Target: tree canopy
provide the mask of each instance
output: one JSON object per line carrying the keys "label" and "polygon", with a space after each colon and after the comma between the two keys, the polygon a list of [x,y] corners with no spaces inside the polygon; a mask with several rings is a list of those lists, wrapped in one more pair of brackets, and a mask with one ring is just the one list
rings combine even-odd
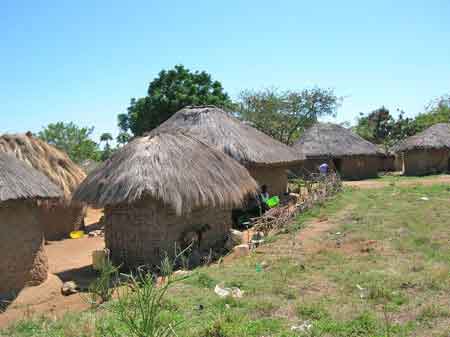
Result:
{"label": "tree canopy", "polygon": [[110,133],[102,133],[100,137],[100,143],[105,143],[104,147],[103,145],[103,150],[101,153],[100,157],[102,161],[106,160],[107,159],[112,155],[114,151],[109,142],[113,140],[112,134]]}
{"label": "tree canopy", "polygon": [[181,65],[176,65],[173,69],[161,71],[158,76],[149,84],[147,96],[140,98],[132,98],[126,113],[118,115],[118,123],[121,133],[118,138],[119,143],[126,142],[130,137],[129,131],[135,136],[138,136],[157,127],[179,110],[188,105],[214,105],[226,109],[231,107],[232,103],[227,93],[225,93],[221,83],[212,79],[211,75],[204,71],[200,72],[197,71],[193,72]]}
{"label": "tree canopy", "polygon": [[424,112],[419,114],[414,118],[405,117],[405,112],[400,109],[397,119],[393,117],[388,109],[383,106],[365,115],[361,113],[354,130],[362,137],[371,142],[378,144],[384,144],[388,147],[393,145],[399,141],[415,134],[437,123],[450,123],[450,96],[443,96],[434,100],[427,105]]}
{"label": "tree canopy", "polygon": [[87,159],[98,160],[100,156],[98,144],[91,139],[91,136],[94,130],[94,127],[80,127],[71,122],[67,123],[61,122],[51,123],[41,131],[38,134],[39,138],[67,153],[70,158],[76,163],[80,163]]}
{"label": "tree canopy", "polygon": [[280,91],[276,89],[266,89],[257,91],[247,90],[241,92],[237,107],[240,118],[251,122],[253,126],[276,139],[286,144],[292,144],[294,140],[298,138],[302,130],[317,121],[318,117],[329,116],[335,116],[337,109],[342,101],[341,97],[336,96],[332,89],[315,88],[298,91]]}

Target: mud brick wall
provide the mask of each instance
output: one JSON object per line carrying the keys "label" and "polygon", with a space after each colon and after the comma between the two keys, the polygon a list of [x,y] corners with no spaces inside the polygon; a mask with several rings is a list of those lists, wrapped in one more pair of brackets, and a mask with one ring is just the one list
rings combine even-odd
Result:
{"label": "mud brick wall", "polygon": [[378,173],[379,166],[380,160],[379,156],[353,156],[351,157],[346,157],[342,158],[340,172],[342,179],[349,180],[355,180],[371,178],[377,177]]}
{"label": "mud brick wall", "polygon": [[404,165],[403,167],[405,175],[417,176],[435,173],[443,173],[449,171],[449,150],[443,149],[437,149],[433,150],[418,150],[408,151],[403,153],[403,159]]}
{"label": "mud brick wall", "polygon": [[287,174],[287,167],[250,167],[249,171],[252,177],[258,182],[259,186],[267,185],[269,194],[272,195],[278,195],[280,196],[287,192],[288,179]]}
{"label": "mud brick wall", "polygon": [[222,246],[231,227],[231,210],[211,209],[199,209],[186,216],[177,216],[173,210],[165,207],[160,203],[147,199],[132,204],[105,208],[105,240],[106,246],[110,251],[114,263],[121,264],[125,267],[135,267],[143,265],[159,265],[162,257],[166,253],[172,257],[176,247],[183,247],[187,242],[191,242],[191,237],[197,237],[197,232],[202,231],[199,249],[206,250],[217,245]]}
{"label": "mud brick wall", "polygon": [[62,202],[55,201],[46,203],[45,206],[40,208],[41,209],[39,220],[43,225],[46,240],[58,240],[70,237],[69,236],[70,232],[81,228],[86,212],[86,207],[79,204],[73,204],[69,205]]}
{"label": "mud brick wall", "polygon": [[1,253],[0,266],[0,297],[20,291],[24,287],[30,285],[36,285],[41,283],[47,279],[48,261],[44,251],[44,240],[43,231],[38,220],[38,208],[30,202],[20,201],[0,203],[0,249]]}

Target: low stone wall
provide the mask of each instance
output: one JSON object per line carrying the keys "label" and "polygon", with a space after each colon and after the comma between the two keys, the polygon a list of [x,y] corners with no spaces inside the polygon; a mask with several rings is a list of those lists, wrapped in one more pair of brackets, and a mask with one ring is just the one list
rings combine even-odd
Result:
{"label": "low stone wall", "polygon": [[283,195],[287,190],[288,182],[287,171],[287,167],[250,167],[249,171],[252,177],[257,181],[260,186],[267,185],[269,194],[272,195]]}
{"label": "low stone wall", "polygon": [[45,203],[41,208],[40,217],[40,221],[44,229],[45,239],[48,240],[61,240],[69,237],[70,232],[80,229],[83,224],[86,211],[86,207],[79,204],[72,204],[70,205],[54,201],[54,202]]}
{"label": "low stone wall", "polygon": [[115,264],[121,264],[125,267],[135,267],[143,265],[153,266],[159,265],[164,254],[174,255],[175,247],[181,248],[187,246],[193,238],[197,241],[194,248],[206,250],[217,245],[223,246],[232,223],[231,216],[231,210],[209,209],[203,209],[197,210],[186,216],[177,216],[173,210],[166,208],[160,203],[147,199],[128,205],[123,205],[112,207],[106,207],[104,212],[105,236],[106,247],[110,250],[112,259]]}
{"label": "low stone wall", "polygon": [[0,263],[0,297],[7,296],[19,291],[26,286],[39,284],[47,279],[48,263],[44,250],[44,241],[43,232],[38,221],[38,209],[31,202],[19,201],[0,203],[0,252],[1,256]]}
{"label": "low stone wall", "polygon": [[444,173],[449,171],[449,160],[450,154],[449,150],[443,149],[435,150],[418,150],[408,151],[403,153],[403,166],[405,175],[416,176],[438,173]]}

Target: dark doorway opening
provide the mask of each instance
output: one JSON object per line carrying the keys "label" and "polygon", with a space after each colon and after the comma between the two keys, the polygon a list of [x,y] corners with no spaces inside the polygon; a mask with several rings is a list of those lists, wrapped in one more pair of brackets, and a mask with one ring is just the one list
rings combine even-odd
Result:
{"label": "dark doorway opening", "polygon": [[333,163],[335,167],[335,169],[337,173],[341,173],[342,167],[342,160],[340,159],[333,159]]}

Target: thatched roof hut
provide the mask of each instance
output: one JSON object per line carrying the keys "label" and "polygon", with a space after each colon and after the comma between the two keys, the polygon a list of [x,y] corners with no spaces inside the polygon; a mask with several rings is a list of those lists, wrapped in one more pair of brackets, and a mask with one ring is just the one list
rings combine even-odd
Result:
{"label": "thatched roof hut", "polygon": [[248,168],[251,174],[261,185],[266,184],[272,194],[280,194],[286,191],[287,183],[287,177],[286,168],[297,164],[303,160],[302,156],[296,153],[288,146],[278,141],[249,125],[242,122],[235,117],[221,109],[214,106],[198,106],[196,107],[187,107],[179,111],[160,126],[157,130],[170,130],[175,129],[182,130],[213,147],[225,153]]}
{"label": "thatched roof hut", "polygon": [[64,193],[64,198],[67,202],[66,204],[58,203],[51,207],[47,207],[42,216],[45,226],[46,239],[51,240],[66,237],[68,233],[80,227],[84,219],[85,211],[84,206],[77,204],[70,205],[71,195],[75,189],[84,179],[86,175],[82,169],[71,160],[66,154],[55,147],[35,137],[30,133],[24,134],[5,134],[0,137],[0,153],[8,153],[13,154],[16,158],[25,162],[32,167],[46,176],[55,184],[61,188]]}
{"label": "thatched roof hut", "polygon": [[131,266],[158,263],[162,253],[172,253],[175,245],[182,246],[190,232],[196,233],[202,248],[209,247],[216,242],[224,239],[231,224],[231,209],[242,204],[248,194],[256,193],[256,183],[245,168],[221,152],[182,132],[154,132],[149,136],[137,138],[119,150],[109,159],[87,177],[74,194],[74,199],[100,207],[105,207],[105,239],[115,261]]}
{"label": "thatched roof hut", "polygon": [[48,263],[43,248],[43,231],[38,220],[39,210],[37,204],[37,200],[49,199],[62,197],[62,191],[45,176],[17,159],[12,155],[0,153],[0,230],[2,234],[0,238],[0,273],[1,277],[0,288],[0,298],[22,289],[25,285],[32,285],[40,283],[47,278]]}
{"label": "thatched roof hut", "polygon": [[450,124],[446,123],[438,123],[417,134],[407,138],[399,143],[392,148],[396,152],[400,152],[416,150],[444,149],[450,149]]}
{"label": "thatched roof hut", "polygon": [[17,158],[25,162],[48,177],[54,183],[62,189],[66,198],[70,198],[71,194],[81,182],[85,179],[86,175],[83,170],[70,159],[64,152],[34,136],[30,133],[24,134],[5,134],[0,136],[0,152],[10,153],[14,154]]}
{"label": "thatched roof hut", "polygon": [[450,149],[450,124],[444,123],[438,123],[415,135],[407,138],[393,147],[394,151],[403,158],[403,170],[406,175],[420,175],[445,172],[449,171]]}
{"label": "thatched roof hut", "polygon": [[306,166],[313,171],[317,171],[316,166],[320,165],[320,162],[327,161],[338,170],[343,178],[352,179],[357,179],[376,176],[379,165],[379,156],[381,155],[376,145],[372,144],[350,130],[338,125],[330,123],[320,123],[318,122],[306,130],[297,142],[292,147],[304,155],[308,162]]}

